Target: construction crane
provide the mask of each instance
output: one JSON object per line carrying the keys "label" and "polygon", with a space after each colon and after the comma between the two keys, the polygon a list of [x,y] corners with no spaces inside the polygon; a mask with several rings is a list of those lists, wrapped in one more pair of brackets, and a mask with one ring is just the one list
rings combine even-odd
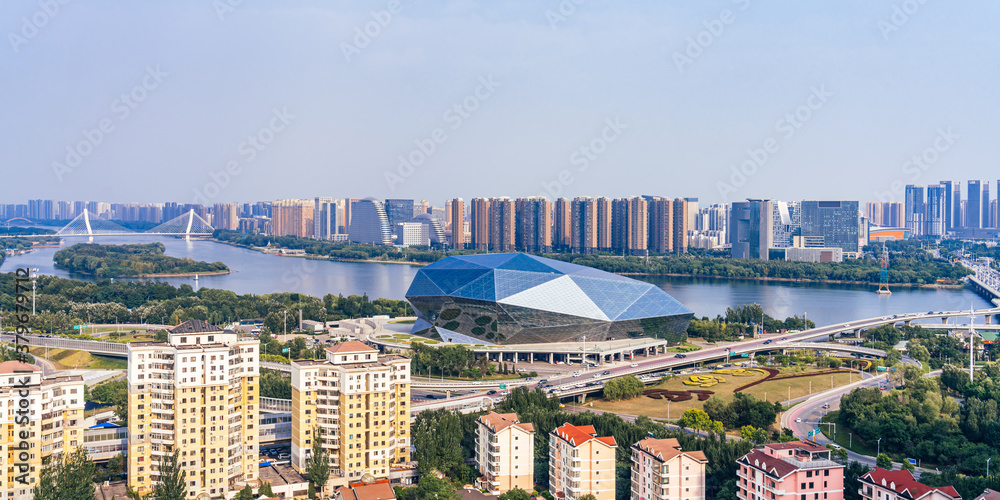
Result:
{"label": "construction crane", "polygon": [[889,289],[888,284],[888,276],[889,252],[884,242],[883,243],[881,258],[880,281],[878,290],[877,291],[878,294],[889,295],[892,293]]}

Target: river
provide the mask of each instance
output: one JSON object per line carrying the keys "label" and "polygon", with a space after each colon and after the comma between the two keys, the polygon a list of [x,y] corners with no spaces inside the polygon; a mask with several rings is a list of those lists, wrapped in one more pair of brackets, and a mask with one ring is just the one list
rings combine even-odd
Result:
{"label": "river", "polygon": [[[768,315],[777,318],[803,314],[820,326],[844,321],[903,313],[990,307],[990,303],[970,290],[930,289],[894,287],[892,296],[878,296],[870,287],[850,285],[727,280],[696,278],[650,277],[643,279],[662,288],[695,312],[697,317],[723,315],[727,307],[760,302]],[[418,267],[404,264],[350,263],[277,256],[205,240],[188,240],[168,237],[137,236],[98,238],[96,242],[106,244],[140,243],[158,241],[164,244],[168,255],[210,262],[222,261],[234,272],[226,275],[200,277],[196,284],[194,278],[159,278],[176,286],[186,283],[193,286],[226,289],[241,294],[264,294],[276,292],[298,292],[319,297],[328,293],[348,295],[367,293],[371,299],[382,297],[402,299]],[[19,267],[37,267],[40,273],[67,278],[89,280],[93,278],[53,267],[53,255],[58,248],[42,248],[24,255],[9,257],[0,267],[0,272],[10,272]],[[64,246],[85,240],[81,238],[64,239]]]}

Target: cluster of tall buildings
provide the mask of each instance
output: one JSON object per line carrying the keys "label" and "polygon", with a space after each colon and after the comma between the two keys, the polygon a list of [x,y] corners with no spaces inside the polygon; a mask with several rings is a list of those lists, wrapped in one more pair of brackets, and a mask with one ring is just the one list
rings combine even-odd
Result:
{"label": "cluster of tall buildings", "polygon": [[[872,222],[885,227],[898,227],[907,229],[911,236],[933,236],[940,237],[951,235],[961,238],[975,238],[982,237],[1000,227],[998,216],[998,200],[990,195],[990,181],[968,180],[964,191],[960,181],[943,181],[935,185],[905,185],[904,202],[874,202],[868,204],[868,215]],[[1000,194],[1000,180],[997,180],[995,193]]]}
{"label": "cluster of tall buildings", "polygon": [[744,202],[732,202],[728,218],[729,229],[728,234],[732,258],[770,259],[773,250],[779,250],[786,260],[839,261],[845,256],[857,256],[868,238],[867,218],[861,217],[858,201],[844,201],[840,200],[824,201],[806,200],[799,202],[784,202],[767,199],[749,199]]}

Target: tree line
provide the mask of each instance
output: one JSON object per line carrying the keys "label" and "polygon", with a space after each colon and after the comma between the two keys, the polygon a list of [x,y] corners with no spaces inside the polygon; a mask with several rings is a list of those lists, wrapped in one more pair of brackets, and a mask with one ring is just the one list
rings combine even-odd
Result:
{"label": "tree line", "polygon": [[86,273],[101,278],[138,277],[155,274],[178,274],[228,272],[230,268],[221,262],[208,263],[187,258],[179,258],[166,255],[164,243],[154,242],[153,243],[113,245],[81,243],[56,251],[53,257],[56,266],[74,272]]}

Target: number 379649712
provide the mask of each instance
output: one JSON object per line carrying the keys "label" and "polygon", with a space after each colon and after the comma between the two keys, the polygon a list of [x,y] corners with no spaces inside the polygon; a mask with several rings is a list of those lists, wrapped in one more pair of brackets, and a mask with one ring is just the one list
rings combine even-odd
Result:
{"label": "number 379649712", "polygon": [[24,333],[28,333],[28,328],[30,304],[30,298],[24,292],[29,291],[30,271],[28,268],[18,268],[15,273],[15,317],[17,322],[16,333],[20,334]]}

